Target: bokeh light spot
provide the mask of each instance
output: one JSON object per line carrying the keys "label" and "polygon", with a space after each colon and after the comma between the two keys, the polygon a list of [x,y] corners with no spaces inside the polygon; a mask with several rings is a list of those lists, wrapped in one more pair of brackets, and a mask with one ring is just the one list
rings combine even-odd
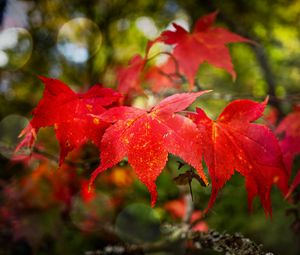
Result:
{"label": "bokeh light spot", "polygon": [[18,69],[22,67],[27,63],[30,58],[32,53],[33,45],[32,38],[30,34],[26,29],[22,28],[9,28],[0,32],[0,67],[5,69],[14,70]]}
{"label": "bokeh light spot", "polygon": [[102,35],[97,24],[90,20],[86,18],[76,18],[69,21],[62,26],[59,31],[57,39],[57,46],[58,50],[68,61],[76,63],[83,63],[87,61],[91,57],[100,49],[102,40]]}
{"label": "bokeh light spot", "polygon": [[152,39],[156,38],[158,35],[158,30],[155,24],[155,23],[152,18],[143,16],[144,17],[141,17],[137,18],[136,22],[136,26],[145,36],[146,37],[151,40]]}

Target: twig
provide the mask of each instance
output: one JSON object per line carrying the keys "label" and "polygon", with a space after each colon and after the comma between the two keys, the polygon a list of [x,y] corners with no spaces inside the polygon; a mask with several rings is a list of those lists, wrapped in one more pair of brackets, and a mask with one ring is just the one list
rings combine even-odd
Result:
{"label": "twig", "polygon": [[[186,81],[185,76],[181,74],[179,69],[179,64],[177,60],[172,53],[165,51],[161,52],[160,52],[147,59],[148,62],[160,55],[168,55],[172,60],[175,66],[175,71],[172,73],[167,73],[161,70],[159,70],[160,74],[167,77],[172,82],[176,84],[184,83]],[[181,81],[176,81],[172,76],[178,77],[180,80]]]}
{"label": "twig", "polygon": [[161,51],[163,52],[160,52],[147,59],[147,61],[150,61],[160,55],[167,55],[173,60],[175,67],[175,69],[176,73],[179,73],[179,64],[177,60],[172,53],[165,51]]}
{"label": "twig", "polygon": [[188,224],[190,222],[191,218],[194,208],[194,207],[191,194],[186,193],[184,196],[186,210],[185,213],[183,220],[183,223]]}

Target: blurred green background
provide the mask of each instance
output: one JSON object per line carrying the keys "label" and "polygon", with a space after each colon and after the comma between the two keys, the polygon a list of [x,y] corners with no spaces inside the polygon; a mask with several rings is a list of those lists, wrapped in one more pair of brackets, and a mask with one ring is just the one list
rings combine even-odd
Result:
{"label": "blurred green background", "polygon": [[[0,202],[0,254],[79,254],[102,247],[109,239],[102,228],[108,221],[113,225],[120,221],[121,237],[125,235],[121,227],[128,228],[125,217],[127,210],[137,219],[136,229],[143,228],[150,233],[145,239],[153,241],[159,234],[156,225],[171,219],[163,208],[167,201],[180,197],[181,190],[171,179],[178,175],[176,159],[171,158],[167,170],[158,179],[159,201],[154,210],[142,207],[149,204],[147,189],[131,177],[126,185],[118,180],[132,175],[125,162],[125,174],[121,171],[116,174],[115,180],[110,183],[107,179],[112,178],[109,173],[100,177],[96,198],[92,205],[86,205],[80,195],[83,180],[87,180],[95,165],[71,170],[77,174],[66,177],[59,174],[61,181],[53,181],[52,173],[56,174],[57,164],[48,162],[42,157],[26,163],[10,161],[12,150],[19,141],[17,135],[31,117],[30,113],[42,96],[43,87],[36,75],[43,75],[60,79],[77,91],[86,91],[92,84],[101,83],[109,87],[116,87],[116,67],[127,64],[128,60],[137,53],[144,54],[147,41],[155,38],[174,21],[190,30],[200,16],[216,10],[220,11],[216,24],[255,41],[256,45],[239,44],[229,45],[237,76],[236,82],[226,72],[205,64],[200,67],[197,78],[203,89],[214,89],[213,93],[198,101],[197,105],[204,107],[211,116],[217,116],[225,105],[233,99],[242,98],[261,100],[270,95],[270,105],[276,107],[280,117],[288,113],[300,100],[300,0],[241,0],[237,1],[207,0],[130,0],[97,0],[81,1],[49,0],[33,1],[1,0],[0,65]],[[260,204],[256,201],[253,214],[248,213],[246,195],[243,178],[236,174],[222,191],[212,211],[205,220],[209,228],[232,233],[239,232],[264,245],[264,249],[279,254],[300,254],[299,233],[295,232],[294,216],[288,213],[293,206],[285,201],[277,189],[273,189],[273,219],[266,219]],[[57,155],[58,146],[52,129],[44,129],[39,136],[43,148],[52,155]],[[197,209],[204,209],[209,198],[210,190],[193,181],[194,203]],[[84,159],[98,155],[93,147],[89,145],[73,157]],[[67,188],[67,197],[51,196],[53,182]],[[139,218],[139,212],[149,216],[149,222]],[[87,232],[84,224],[90,224]],[[58,189],[59,194],[66,192]],[[142,235],[137,231],[136,236]]]}

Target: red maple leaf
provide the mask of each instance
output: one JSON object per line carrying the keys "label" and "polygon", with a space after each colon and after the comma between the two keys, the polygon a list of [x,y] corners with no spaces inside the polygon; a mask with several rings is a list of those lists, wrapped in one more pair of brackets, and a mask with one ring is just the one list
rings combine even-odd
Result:
{"label": "red maple leaf", "polygon": [[[276,133],[281,136],[284,135],[280,142],[281,147],[283,155],[285,165],[289,172],[289,175],[291,175],[292,168],[294,159],[296,155],[300,154],[300,112],[296,107],[296,111],[289,114],[281,121],[276,130]],[[298,172],[291,185],[288,196],[292,193],[295,188],[300,184],[300,169]]]}
{"label": "red maple leaf", "polygon": [[127,156],[129,163],[135,171],[138,177],[147,187],[151,194],[151,205],[154,206],[157,199],[157,194],[155,182],[166,164],[168,152],[173,154],[179,157],[196,169],[203,180],[208,184],[202,168],[201,149],[199,142],[195,142],[199,134],[195,124],[189,119],[176,113],[188,107],[198,97],[208,91],[204,91],[196,93],[189,93],[177,94],[166,98],[161,102],[149,111],[144,110],[131,107],[116,107],[109,110],[102,114],[99,118],[104,121],[115,123],[106,130],[101,143],[100,149],[101,164],[93,173],[91,179],[91,184],[98,174],[115,165]]}
{"label": "red maple leaf", "polygon": [[229,51],[225,44],[237,42],[251,42],[251,41],[236,34],[232,33],[225,29],[212,27],[218,12],[214,12],[205,16],[204,16],[197,21],[192,33],[188,33],[185,29],[173,22],[173,24],[175,31],[168,30],[163,32],[156,41],[161,41],[170,45],[175,45],[174,51],[174,55],[178,62],[182,72],[187,78],[191,89],[193,88],[194,78],[200,64],[206,61],[210,64],[223,69],[230,73],[235,80],[236,75],[231,60]]}
{"label": "red maple leaf", "polygon": [[208,209],[212,206],[216,198],[218,192],[233,174],[235,170],[242,174],[246,180],[246,187],[248,194],[248,204],[251,209],[253,198],[258,195],[264,208],[266,215],[271,214],[271,207],[270,192],[273,183],[276,183],[283,192],[287,193],[287,175],[283,164],[281,151],[275,136],[266,126],[252,123],[251,122],[261,117],[267,102],[259,103],[249,100],[236,100],[229,104],[223,111],[216,121],[211,120],[202,109],[197,109],[197,113],[191,113],[190,118],[194,120],[198,127],[200,134],[204,159],[208,167],[212,183],[212,193],[208,207]]}
{"label": "red maple leaf", "polygon": [[23,134],[26,134],[23,142],[21,142],[17,149],[27,145],[31,146],[33,142],[35,134],[41,127],[54,126],[55,132],[61,148],[60,157],[60,164],[62,163],[66,155],[72,150],[79,147],[90,140],[99,146],[104,130],[109,124],[94,118],[89,114],[99,114],[105,111],[105,107],[110,107],[117,103],[121,96],[119,93],[109,88],[103,88],[99,85],[92,86],[89,91],[85,93],[75,93],[65,84],[58,80],[44,77],[39,78],[44,82],[45,86],[43,97],[37,106],[33,111],[33,117],[26,129],[25,127]]}
{"label": "red maple leaf", "polygon": [[283,134],[283,138],[280,143],[284,157],[284,159],[286,166],[289,171],[291,171],[294,158],[297,154],[300,154],[300,111],[296,111],[289,114],[281,121],[276,130],[277,135]]}

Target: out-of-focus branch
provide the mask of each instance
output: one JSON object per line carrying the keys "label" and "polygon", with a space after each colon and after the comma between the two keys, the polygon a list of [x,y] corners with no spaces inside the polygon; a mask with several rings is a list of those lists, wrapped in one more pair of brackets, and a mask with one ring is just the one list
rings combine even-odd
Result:
{"label": "out-of-focus branch", "polygon": [[240,234],[236,233],[234,234],[222,233],[212,230],[208,232],[202,232],[190,230],[184,225],[177,227],[178,228],[173,227],[173,232],[167,239],[154,243],[135,245],[107,245],[103,250],[89,251],[85,252],[85,255],[104,255],[145,254],[155,252],[170,252],[174,251],[174,244],[188,241],[189,245],[186,249],[186,253],[191,254],[199,254],[199,251],[206,249],[228,254],[243,255],[270,255],[273,253],[267,253],[262,250],[262,245],[259,245],[249,239],[244,237]]}
{"label": "out-of-focus branch", "polygon": [[173,61],[175,68],[174,67],[174,72],[170,73],[166,73],[162,70],[159,70],[160,74],[166,77],[172,82],[175,84],[181,84],[185,82],[186,82],[186,80],[185,76],[180,73],[179,63],[172,53],[166,51],[162,51],[154,55],[147,59],[147,63],[148,62],[157,57],[161,55],[168,55],[171,60]]}

